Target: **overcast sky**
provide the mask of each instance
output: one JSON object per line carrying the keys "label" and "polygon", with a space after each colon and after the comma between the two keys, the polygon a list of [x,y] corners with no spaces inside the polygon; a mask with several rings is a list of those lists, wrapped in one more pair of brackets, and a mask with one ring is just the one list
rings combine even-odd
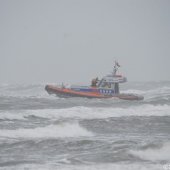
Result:
{"label": "overcast sky", "polygon": [[119,61],[121,67],[120,72],[127,76],[129,81],[150,81],[170,80],[170,0],[0,0],[0,83],[55,83],[65,82],[69,83],[80,82],[88,82],[94,77],[98,76],[100,77],[112,71],[113,64],[115,59]]}

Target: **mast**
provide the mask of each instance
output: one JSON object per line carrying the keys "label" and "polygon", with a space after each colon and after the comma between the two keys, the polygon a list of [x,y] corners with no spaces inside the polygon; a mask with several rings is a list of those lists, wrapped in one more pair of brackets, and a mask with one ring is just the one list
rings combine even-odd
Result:
{"label": "mast", "polygon": [[112,72],[113,76],[116,76],[117,71],[120,66],[118,62],[116,60],[113,68],[113,74]]}

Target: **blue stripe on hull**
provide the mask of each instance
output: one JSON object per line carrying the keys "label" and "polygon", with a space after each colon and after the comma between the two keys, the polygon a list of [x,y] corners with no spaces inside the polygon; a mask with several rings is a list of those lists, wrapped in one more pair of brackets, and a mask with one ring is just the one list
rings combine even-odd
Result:
{"label": "blue stripe on hull", "polygon": [[103,89],[99,88],[101,89],[87,88],[71,88],[72,90],[82,92],[98,92],[98,93],[107,95],[111,95],[115,94],[113,89]]}
{"label": "blue stripe on hull", "polygon": [[94,89],[86,88],[71,88],[71,90],[83,92],[98,92],[98,89]]}

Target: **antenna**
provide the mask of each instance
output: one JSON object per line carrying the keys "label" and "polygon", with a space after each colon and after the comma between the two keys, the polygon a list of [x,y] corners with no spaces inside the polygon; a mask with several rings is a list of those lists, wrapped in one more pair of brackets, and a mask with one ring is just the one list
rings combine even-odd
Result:
{"label": "antenna", "polygon": [[118,62],[115,60],[114,66],[113,69],[113,76],[115,76],[117,71],[120,66]]}

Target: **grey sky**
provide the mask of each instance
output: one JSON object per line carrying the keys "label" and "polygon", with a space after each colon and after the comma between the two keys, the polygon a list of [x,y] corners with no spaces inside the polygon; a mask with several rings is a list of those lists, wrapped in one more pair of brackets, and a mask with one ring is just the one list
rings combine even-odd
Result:
{"label": "grey sky", "polygon": [[170,0],[77,0],[0,0],[0,83],[36,83],[57,82],[55,83],[66,82],[70,83],[79,82],[88,82],[92,78],[96,76],[100,77],[111,71],[114,59],[118,60],[122,66],[121,70],[127,77],[129,81],[170,80]]}

